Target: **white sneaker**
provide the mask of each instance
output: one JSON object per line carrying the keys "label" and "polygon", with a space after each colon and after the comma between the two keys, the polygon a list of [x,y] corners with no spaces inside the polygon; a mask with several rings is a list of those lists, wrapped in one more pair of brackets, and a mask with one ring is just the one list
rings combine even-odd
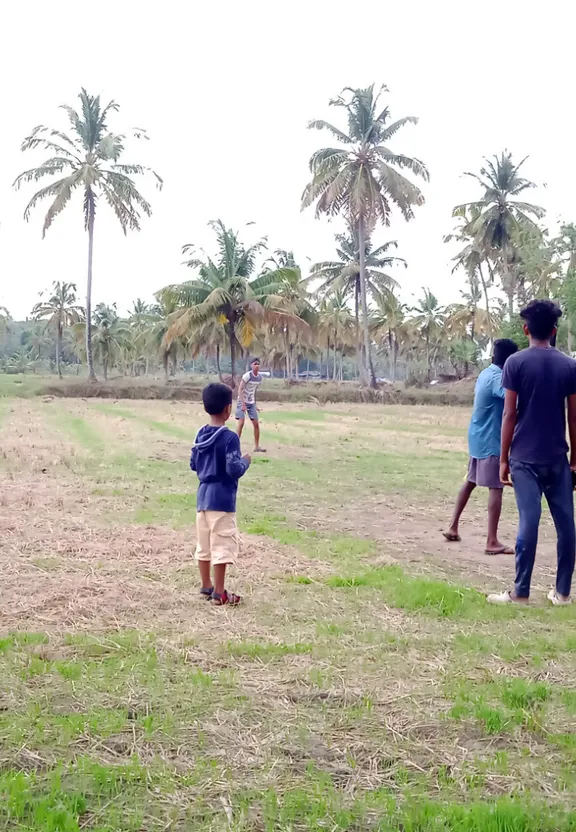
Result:
{"label": "white sneaker", "polygon": [[555,589],[551,589],[547,596],[548,600],[550,600],[554,606],[560,606],[569,605],[572,603],[571,598],[565,599],[561,598],[557,593]]}
{"label": "white sneaker", "polygon": [[505,591],[501,593],[488,594],[487,599],[488,603],[501,605],[513,603],[511,596],[509,591]]}

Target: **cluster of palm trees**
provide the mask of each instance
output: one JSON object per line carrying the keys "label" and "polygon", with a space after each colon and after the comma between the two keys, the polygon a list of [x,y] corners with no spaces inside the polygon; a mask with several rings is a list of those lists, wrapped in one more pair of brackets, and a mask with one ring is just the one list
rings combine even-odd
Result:
{"label": "cluster of palm trees", "polygon": [[[411,307],[399,299],[400,286],[390,271],[407,264],[395,254],[396,241],[377,242],[378,227],[388,227],[395,212],[409,222],[425,197],[414,180],[429,181],[425,163],[390,147],[399,131],[418,120],[410,116],[393,121],[382,99],[388,89],[371,87],[345,90],[329,104],[345,117],[340,127],[322,119],[311,122],[309,128],[330,134],[332,145],[315,151],[310,160],[310,179],[302,194],[302,210],[314,205],[317,215],[339,216],[346,231],[336,235],[334,260],[314,264],[304,272],[290,251],[267,252],[265,238],[248,245],[219,219],[211,223],[217,241],[212,256],[185,244],[185,265],[193,271],[192,279],[159,289],[152,305],[137,301],[128,317],[120,318],[115,306],[92,305],[92,268],[96,207],[104,202],[113,210],[124,232],[140,229],[141,215],[151,215],[151,206],[136,187],[135,178],[150,173],[160,188],[163,180],[152,170],[122,161],[128,134],[111,133],[107,121],[119,108],[114,101],[102,107],[99,98],[81,90],[79,110],[64,106],[71,128],[68,132],[39,125],[24,141],[22,150],[43,149],[49,157],[16,178],[15,187],[49,177],[51,182],[33,195],[25,211],[26,220],[40,200],[50,200],[43,227],[44,234],[78,189],[82,194],[88,253],[86,302],[80,307],[73,284],[55,283],[51,294],[35,306],[33,316],[54,332],[56,368],[61,375],[62,353],[87,364],[89,378],[95,379],[95,360],[105,377],[113,366],[136,375],[162,364],[167,375],[183,359],[213,354],[220,372],[222,354],[228,354],[233,381],[249,350],[257,350],[271,366],[282,369],[287,378],[297,377],[303,359],[314,362],[335,379],[357,374],[365,384],[377,384],[374,354],[390,379],[396,379],[398,363],[430,380],[434,372],[449,365],[458,375],[467,373],[499,331],[513,326],[515,307],[533,294],[561,298],[568,314],[567,341],[571,349],[572,321],[576,316],[576,227],[566,224],[553,239],[541,224],[545,210],[523,199],[534,183],[524,177],[509,151],[485,161],[479,174],[470,174],[478,187],[477,199],[454,208],[457,227],[445,240],[460,244],[453,266],[467,277],[460,301],[444,308],[428,288]],[[0,309],[0,328],[7,325],[7,311]],[[147,136],[140,128],[130,135],[138,140]]]}

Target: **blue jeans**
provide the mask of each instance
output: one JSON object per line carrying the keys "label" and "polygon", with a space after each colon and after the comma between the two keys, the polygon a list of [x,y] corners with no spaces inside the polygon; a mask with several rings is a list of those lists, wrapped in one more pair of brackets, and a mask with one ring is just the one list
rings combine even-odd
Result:
{"label": "blue jeans", "polygon": [[542,494],[546,498],[557,533],[557,568],[556,591],[563,596],[569,596],[575,564],[576,536],[574,520],[574,496],[571,472],[567,458],[563,457],[560,461],[547,465],[527,463],[511,460],[510,465],[515,494],[519,515],[519,526],[516,544],[516,570],[515,591],[518,597],[529,598],[531,578],[535,560],[542,501]]}

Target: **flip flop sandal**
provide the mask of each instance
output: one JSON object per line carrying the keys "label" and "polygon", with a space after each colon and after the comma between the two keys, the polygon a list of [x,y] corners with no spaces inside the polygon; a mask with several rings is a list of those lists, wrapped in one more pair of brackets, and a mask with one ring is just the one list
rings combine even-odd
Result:
{"label": "flip flop sandal", "polygon": [[214,591],[213,587],[209,588],[205,588],[203,587],[200,591],[200,595],[207,600],[211,600],[214,593]]}
{"label": "flip flop sandal", "polygon": [[225,589],[224,593],[220,594],[214,592],[212,596],[212,603],[216,606],[224,605],[228,604],[233,606],[237,605],[242,601],[241,596],[237,595],[233,593],[228,593]]}
{"label": "flip flop sandal", "polygon": [[268,451],[264,448],[259,447],[254,449],[253,453],[265,453]]}
{"label": "flip flop sandal", "polygon": [[506,555],[514,555],[515,551],[512,547],[504,546],[500,548],[495,550],[490,550],[486,549],[484,553],[489,556]]}
{"label": "flip flop sandal", "polygon": [[461,538],[460,535],[454,535],[448,532],[443,532],[443,537],[449,542],[461,542]]}

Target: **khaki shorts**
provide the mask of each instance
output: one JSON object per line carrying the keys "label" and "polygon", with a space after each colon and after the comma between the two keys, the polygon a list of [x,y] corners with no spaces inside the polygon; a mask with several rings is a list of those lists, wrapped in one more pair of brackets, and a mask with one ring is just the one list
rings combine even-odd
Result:
{"label": "khaki shorts", "polygon": [[198,511],[197,516],[197,545],[195,554],[196,560],[211,561],[213,565],[235,564],[239,550],[239,539],[235,513],[216,511]]}

